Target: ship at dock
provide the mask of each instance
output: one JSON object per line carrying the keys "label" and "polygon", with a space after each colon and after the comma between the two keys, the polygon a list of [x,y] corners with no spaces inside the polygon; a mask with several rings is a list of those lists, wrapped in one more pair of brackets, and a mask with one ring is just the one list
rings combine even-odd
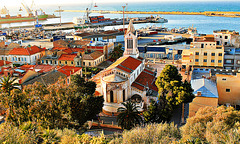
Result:
{"label": "ship at dock", "polygon": [[[22,16],[22,14],[18,14],[15,16],[11,16],[9,13],[9,11],[5,6],[1,9],[0,14],[0,24],[12,23],[27,22],[32,21],[36,21],[36,19],[41,20],[47,20],[49,18],[57,18],[57,16],[53,15],[49,15],[45,13],[42,9],[36,10],[34,10],[30,8],[26,5],[22,3],[22,4],[25,9],[27,13],[27,16]],[[23,11],[21,7],[20,6],[19,12]]]}

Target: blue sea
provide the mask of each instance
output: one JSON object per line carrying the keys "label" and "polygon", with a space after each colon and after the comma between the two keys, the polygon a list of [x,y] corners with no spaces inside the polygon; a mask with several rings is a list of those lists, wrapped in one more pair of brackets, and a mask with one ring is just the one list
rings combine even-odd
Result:
{"label": "blue sea", "polygon": [[[168,23],[160,24],[153,24],[149,23],[145,24],[135,24],[135,28],[139,28],[153,25],[166,27],[170,29],[172,28],[187,27],[196,27],[199,33],[203,33],[210,34],[215,30],[224,29],[240,31],[240,18],[215,17],[210,17],[198,15],[159,15],[167,19],[168,19]],[[240,11],[240,1],[212,2],[181,2],[156,2],[128,3],[127,10],[132,11],[187,11],[191,12],[212,11]],[[98,7],[93,7],[92,10],[115,10],[122,11],[122,6],[127,4],[125,3],[108,3],[110,4],[102,3],[97,3]],[[62,15],[62,22],[71,22],[74,17],[80,17],[84,15],[83,13],[69,12],[64,12],[60,15]],[[60,9],[69,10],[83,10],[90,5],[82,4],[77,4],[75,5],[62,5]],[[46,13],[51,14],[59,15],[60,14],[53,11],[58,9],[58,5],[52,5],[50,6],[40,6]],[[103,15],[107,18],[122,18],[122,14],[101,14],[93,13],[89,15]],[[33,25],[33,22],[24,22],[26,23],[3,24],[1,27],[17,26],[22,25]],[[55,19],[49,19],[45,21],[41,21],[42,24],[57,23],[61,20],[57,18]],[[20,6],[16,7],[8,8],[11,15],[16,15]],[[151,16],[149,15],[138,14],[136,15],[132,15],[124,15],[130,18],[132,17],[136,17]],[[108,29],[119,28],[123,26],[115,26],[113,27],[107,27],[104,29]],[[24,12],[21,14],[24,15]]]}

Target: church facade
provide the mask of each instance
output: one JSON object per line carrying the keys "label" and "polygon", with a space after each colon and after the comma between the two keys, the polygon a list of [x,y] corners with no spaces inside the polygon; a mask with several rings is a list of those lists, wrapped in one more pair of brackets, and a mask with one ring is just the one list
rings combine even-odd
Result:
{"label": "church facade", "polygon": [[125,41],[125,48],[123,56],[121,57],[115,62],[106,69],[94,76],[91,80],[96,82],[97,86],[96,91],[101,95],[103,95],[104,99],[104,103],[103,112],[110,115],[117,114],[117,108],[122,107],[122,103],[130,100],[137,103],[136,104],[140,107],[140,111],[144,109],[149,102],[152,96],[157,96],[157,92],[158,90],[155,84],[156,77],[155,73],[145,68],[145,60],[139,56],[139,52],[137,47],[138,43],[137,36],[134,34],[135,30],[131,21],[130,22],[127,31],[124,37]]}

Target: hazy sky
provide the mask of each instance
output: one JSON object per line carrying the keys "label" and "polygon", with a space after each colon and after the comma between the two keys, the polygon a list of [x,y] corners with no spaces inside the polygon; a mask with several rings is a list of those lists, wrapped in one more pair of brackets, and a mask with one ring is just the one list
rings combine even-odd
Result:
{"label": "hazy sky", "polygon": [[[66,4],[72,4],[77,3],[75,4],[87,3],[91,3],[92,0],[34,0],[36,5],[62,5],[62,6]],[[0,0],[1,3],[0,8],[3,6],[8,6],[6,7],[15,6],[20,6],[22,1],[24,1],[30,6],[32,2],[32,0]],[[94,3],[112,3],[116,2],[121,3],[132,2],[130,3],[137,2],[146,2],[146,0],[98,0],[93,0]],[[191,2],[202,1],[210,1],[208,0],[147,0],[148,1],[155,1],[159,2],[164,1],[170,2],[179,1],[187,1]],[[225,0],[209,0],[212,1],[217,1],[215,2],[222,1],[227,1]],[[238,0],[230,0],[233,1],[240,1]]]}
{"label": "hazy sky", "polygon": [[[77,4],[85,3],[89,3],[92,1],[90,0],[34,0],[35,2],[35,4],[42,4],[40,5],[47,4],[68,4],[79,3]],[[22,1],[23,1],[28,4],[30,5],[32,2],[32,0],[4,0],[0,0],[1,4],[6,5],[14,5],[12,4],[16,5],[21,4]],[[93,0],[94,4],[95,2],[98,3],[105,3],[122,2],[146,2],[146,0]],[[192,2],[201,1],[227,1],[225,0],[147,0],[150,1],[155,1],[159,2],[164,1],[170,2],[173,1],[171,2],[178,1],[188,1]],[[233,1],[239,1],[237,0],[230,0]]]}

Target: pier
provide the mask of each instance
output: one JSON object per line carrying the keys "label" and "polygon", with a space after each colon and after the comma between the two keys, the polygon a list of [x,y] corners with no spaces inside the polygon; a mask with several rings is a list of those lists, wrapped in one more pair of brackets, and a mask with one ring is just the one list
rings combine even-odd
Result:
{"label": "pier", "polygon": [[[228,17],[240,17],[240,12],[229,12],[213,11],[195,12],[188,12],[172,11],[166,12],[168,11],[124,11],[125,14],[153,14],[170,15],[198,15],[211,16]],[[109,14],[121,14],[124,12],[122,11],[118,11],[100,10],[92,10],[91,13]],[[55,12],[80,12],[84,13],[87,11],[85,10],[55,10]]]}

